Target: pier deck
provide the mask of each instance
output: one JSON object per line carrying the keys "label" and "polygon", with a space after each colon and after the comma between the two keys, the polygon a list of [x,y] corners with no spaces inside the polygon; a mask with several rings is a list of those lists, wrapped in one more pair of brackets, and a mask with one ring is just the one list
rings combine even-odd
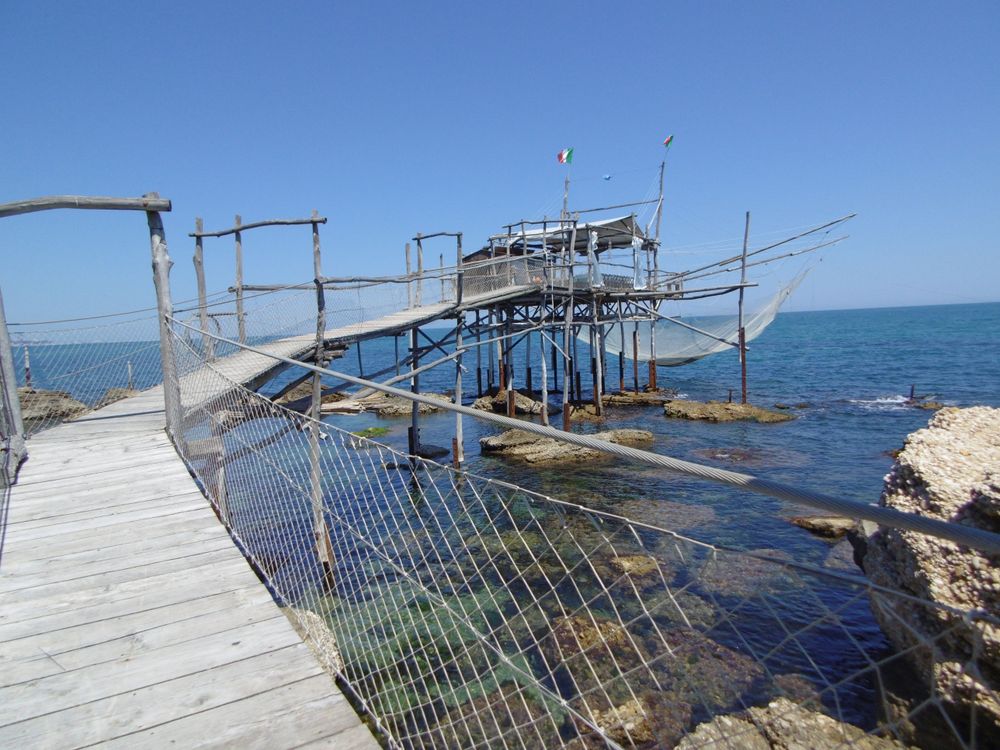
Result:
{"label": "pier deck", "polygon": [[0,574],[0,747],[59,747],[225,746],[287,748],[309,745],[343,748],[377,748],[378,744],[242,557],[165,435],[162,390],[156,388],[35,436],[17,485],[8,491]]}

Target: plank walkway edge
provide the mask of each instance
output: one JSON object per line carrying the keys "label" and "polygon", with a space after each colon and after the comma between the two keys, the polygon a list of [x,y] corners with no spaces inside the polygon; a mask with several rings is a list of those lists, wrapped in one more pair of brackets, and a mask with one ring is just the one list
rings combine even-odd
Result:
{"label": "plank walkway edge", "polygon": [[[0,595],[0,663],[7,678],[0,686],[0,746],[37,748],[116,747],[228,747],[232,746],[378,748],[378,743],[251,570],[165,436],[162,388],[155,388],[34,436],[17,485],[7,491],[5,527],[0,532]],[[155,464],[157,481],[142,481]],[[191,565],[183,564],[190,543]]]}

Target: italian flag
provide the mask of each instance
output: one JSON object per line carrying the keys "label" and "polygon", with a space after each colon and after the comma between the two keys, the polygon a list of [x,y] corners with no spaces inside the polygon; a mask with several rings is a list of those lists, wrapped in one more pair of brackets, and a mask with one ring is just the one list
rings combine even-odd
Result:
{"label": "italian flag", "polygon": [[674,136],[670,135],[663,141],[663,145],[668,148],[672,143]]}
{"label": "italian flag", "polygon": [[573,157],[573,148],[568,148],[559,152],[557,156],[558,162],[561,164],[571,164]]}

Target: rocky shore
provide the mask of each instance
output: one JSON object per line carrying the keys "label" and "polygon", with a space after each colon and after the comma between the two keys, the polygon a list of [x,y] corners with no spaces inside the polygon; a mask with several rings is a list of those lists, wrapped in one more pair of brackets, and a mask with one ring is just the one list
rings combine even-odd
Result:
{"label": "rocky shore", "polygon": [[[937,712],[921,712],[916,719],[906,719],[906,711],[924,696],[911,690],[912,685],[930,685],[956,726],[967,727],[973,710],[978,719],[978,746],[1000,747],[1000,627],[989,621],[1000,612],[1000,555],[990,555],[922,534],[881,527],[853,535],[856,556],[870,580],[877,584],[934,603],[928,606],[915,601],[872,595],[873,611],[896,651],[908,651],[907,666],[919,677],[915,680],[904,677],[892,688],[901,711],[901,728],[921,738],[921,745],[947,747],[957,743]],[[910,434],[885,482],[880,504],[903,511],[1000,533],[1000,408],[942,408],[925,428]]]}

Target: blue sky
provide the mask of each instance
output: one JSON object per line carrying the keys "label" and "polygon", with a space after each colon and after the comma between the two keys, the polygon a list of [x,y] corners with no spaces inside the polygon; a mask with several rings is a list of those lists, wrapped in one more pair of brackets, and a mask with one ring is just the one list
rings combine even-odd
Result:
{"label": "blue sky", "polygon": [[[197,215],[212,229],[261,218],[307,215],[314,207],[331,219],[323,235],[326,274],[401,272],[404,242],[417,231],[464,230],[469,247],[506,222],[558,210],[564,171],[554,157],[563,146],[575,147],[573,205],[577,208],[639,198],[651,187],[666,134],[677,137],[668,158],[664,238],[667,250],[740,237],[744,210],[753,211],[752,238],[857,212],[847,243],[828,253],[793,299],[789,310],[995,301],[1000,277],[1000,87],[997,83],[1000,6],[995,2],[935,3],[809,2],[493,3],[242,3],[40,3],[9,0],[1,13],[0,59],[5,75],[0,136],[4,155],[0,202],[56,193],[138,195],[154,189],[173,200],[174,212],[165,217],[177,299],[194,294],[190,232]],[[143,307],[153,301],[143,215],[52,212],[0,220],[0,279],[11,321]],[[262,230],[244,240],[248,282],[295,281],[311,276],[308,230]],[[231,282],[231,241],[207,245],[209,286],[217,290]],[[667,266],[686,267],[692,256],[667,254]]]}

